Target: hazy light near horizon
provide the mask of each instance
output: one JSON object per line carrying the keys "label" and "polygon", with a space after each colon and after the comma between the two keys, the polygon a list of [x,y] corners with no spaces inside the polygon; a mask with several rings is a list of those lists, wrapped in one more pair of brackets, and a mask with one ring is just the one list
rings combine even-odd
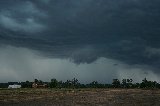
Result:
{"label": "hazy light near horizon", "polygon": [[149,80],[153,80],[159,81],[158,74],[153,73],[153,71],[148,69],[144,66],[136,65],[128,65],[120,61],[115,60],[101,57],[95,61],[91,63],[85,63],[77,64],[70,61],[70,59],[51,58],[45,57],[41,55],[38,55],[38,51],[32,50],[26,48],[9,46],[1,46],[0,49],[0,80],[1,82],[14,81],[25,81],[27,80],[32,81],[36,78],[45,81],[50,81],[51,78],[57,78],[55,79],[66,81],[64,80],[75,78],[79,79],[80,82],[84,83],[88,83],[95,80],[104,83],[111,83],[111,82],[113,78],[117,78],[121,80],[123,78],[131,78],[136,82],[140,82],[143,78],[147,77]]}

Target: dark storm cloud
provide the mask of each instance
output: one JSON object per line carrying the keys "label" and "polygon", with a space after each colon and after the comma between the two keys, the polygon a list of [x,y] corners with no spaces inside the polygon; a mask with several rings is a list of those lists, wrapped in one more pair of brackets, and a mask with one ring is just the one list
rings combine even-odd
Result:
{"label": "dark storm cloud", "polygon": [[6,44],[33,49],[39,50],[43,55],[52,57],[65,58],[69,58],[73,61],[77,63],[83,63],[85,62],[90,63],[94,61],[100,57],[104,57],[108,58],[115,59],[125,62],[128,64],[132,64],[147,65],[155,68],[159,68],[160,59],[160,55],[159,51],[160,47],[160,18],[159,20],[160,14],[160,1],[158,0],[150,1],[152,0],[84,0],[20,0],[4,0],[0,2],[0,40],[1,44]]}

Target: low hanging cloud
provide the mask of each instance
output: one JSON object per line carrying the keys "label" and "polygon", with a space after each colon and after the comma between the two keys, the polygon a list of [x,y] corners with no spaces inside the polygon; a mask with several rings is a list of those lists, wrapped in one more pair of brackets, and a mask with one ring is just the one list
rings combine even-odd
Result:
{"label": "low hanging cloud", "polygon": [[85,63],[81,64],[78,65],[72,62],[68,59],[49,58],[41,56],[37,51],[35,51],[28,49],[19,47],[7,46],[1,46],[0,49],[0,68],[1,72],[0,76],[0,80],[4,82],[9,81],[24,81],[28,80],[32,81],[36,78],[40,79],[44,81],[48,81],[52,78],[57,78],[58,80],[62,80],[64,81],[68,79],[77,78],[78,78],[80,82],[84,83],[88,83],[94,80],[96,80],[102,83],[111,83],[112,79],[115,78],[119,78],[120,80],[124,78],[132,78],[135,82],[140,81],[144,78],[147,77],[147,79],[153,80],[160,81],[160,80],[157,74],[153,73],[152,70],[151,70],[144,66],[128,65],[120,61],[112,59],[102,58],[97,59],[95,62],[89,64]]}
{"label": "low hanging cloud", "polygon": [[[150,1],[152,0],[103,0],[99,1],[87,0],[46,0],[0,0],[0,45],[12,45],[9,47],[3,47],[2,51],[5,50],[7,55],[12,49],[20,56],[23,57],[22,54],[30,60],[23,58],[25,62],[19,62],[17,58],[17,63],[24,65],[22,63],[28,62],[26,67],[19,69],[17,64],[9,65],[5,67],[0,67],[4,70],[11,70],[10,72],[16,77],[16,75],[20,77],[21,75],[14,74],[15,70],[31,70],[29,71],[22,71],[30,74],[32,72],[41,73],[47,71],[40,76],[46,79],[45,74],[46,76],[51,72],[50,70],[55,68],[61,72],[59,73],[70,73],[79,72],[76,76],[80,75],[80,79],[102,79],[96,77],[95,73],[102,76],[107,74],[107,78],[104,76],[104,80],[109,80],[111,76],[115,73],[115,76],[121,78],[125,76],[133,75],[138,80],[143,77],[147,76],[153,79],[158,79],[160,65],[160,35],[160,31],[159,27],[160,19],[160,6],[159,8],[160,1],[158,0]],[[108,61],[116,62],[120,65],[107,65]],[[38,69],[37,67],[43,66],[46,67],[42,72],[43,67]],[[79,70],[84,70],[87,74],[82,75],[82,71]],[[64,76],[61,74],[56,74],[57,70],[54,76]],[[54,68],[49,64],[57,64]],[[103,65],[98,62],[105,60]],[[67,65],[69,70],[61,71],[67,67]],[[110,69],[114,69],[113,73],[109,71]],[[90,75],[94,77],[87,77],[87,75]],[[32,65],[37,66],[33,69]],[[3,73],[7,73],[7,71],[3,71]],[[91,71],[97,69],[98,71]],[[99,74],[99,70],[102,70]]]}

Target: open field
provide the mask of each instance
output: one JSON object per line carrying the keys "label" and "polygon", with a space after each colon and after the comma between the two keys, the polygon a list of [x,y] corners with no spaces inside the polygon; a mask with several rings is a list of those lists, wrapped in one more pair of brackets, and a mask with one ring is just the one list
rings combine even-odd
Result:
{"label": "open field", "polygon": [[130,89],[74,89],[76,90],[70,89],[0,89],[0,106],[160,106],[160,90],[156,89],[152,90]]}

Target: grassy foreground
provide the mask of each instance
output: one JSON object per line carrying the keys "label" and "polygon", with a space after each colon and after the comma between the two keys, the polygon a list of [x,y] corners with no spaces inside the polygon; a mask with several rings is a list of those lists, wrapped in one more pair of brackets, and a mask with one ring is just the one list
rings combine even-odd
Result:
{"label": "grassy foreground", "polygon": [[160,106],[160,90],[158,89],[149,90],[135,89],[0,89],[0,106]]}

